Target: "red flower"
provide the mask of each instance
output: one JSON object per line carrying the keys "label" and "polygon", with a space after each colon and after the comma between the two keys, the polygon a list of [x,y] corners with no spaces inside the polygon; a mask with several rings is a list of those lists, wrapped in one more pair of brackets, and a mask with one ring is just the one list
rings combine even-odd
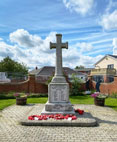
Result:
{"label": "red flower", "polygon": [[76,116],[72,116],[72,120],[76,120],[78,118]]}
{"label": "red flower", "polygon": [[[72,114],[68,114],[64,116],[65,115],[59,114],[54,114],[50,115],[33,115],[28,117],[28,120],[46,120],[49,118],[52,118],[58,120],[71,118],[71,120],[75,120],[78,118],[76,116]],[[79,113],[81,116],[84,112],[84,110],[76,109],[75,112]],[[38,118],[39,119],[37,119],[37,118]]]}
{"label": "red flower", "polygon": [[83,111],[85,110],[75,109],[75,112],[79,113],[81,115],[85,112]]}
{"label": "red flower", "polygon": [[30,117],[29,115],[28,120],[34,120],[34,119],[31,115]]}

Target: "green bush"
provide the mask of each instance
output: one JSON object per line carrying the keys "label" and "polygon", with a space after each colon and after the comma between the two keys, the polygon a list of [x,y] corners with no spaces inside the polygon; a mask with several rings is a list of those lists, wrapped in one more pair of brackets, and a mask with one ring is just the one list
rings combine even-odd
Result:
{"label": "green bush", "polygon": [[115,98],[117,98],[117,92],[113,92],[110,97]]}
{"label": "green bush", "polygon": [[[14,99],[17,98],[13,95],[17,92],[10,92],[8,93],[0,93],[0,99]],[[48,94],[40,93],[29,93],[28,99],[29,98],[33,98],[46,97],[48,96]],[[19,92],[22,93],[26,93],[24,92]]]}
{"label": "green bush", "polygon": [[45,93],[46,94],[42,93],[32,93],[27,97],[30,98],[36,98],[43,97],[47,97],[49,95]]}
{"label": "green bush", "polygon": [[0,93],[0,99],[14,99],[15,98],[13,94],[15,93],[11,91],[12,92],[6,93],[2,92],[4,93]]}
{"label": "green bush", "polygon": [[46,85],[48,85],[52,80],[54,76],[50,76],[48,80],[46,81]]}
{"label": "green bush", "polygon": [[75,76],[77,75],[73,74],[72,73],[71,83],[72,85],[70,89],[70,95],[74,96],[79,95],[83,94],[82,93],[80,90],[81,84],[82,84],[82,80]]}

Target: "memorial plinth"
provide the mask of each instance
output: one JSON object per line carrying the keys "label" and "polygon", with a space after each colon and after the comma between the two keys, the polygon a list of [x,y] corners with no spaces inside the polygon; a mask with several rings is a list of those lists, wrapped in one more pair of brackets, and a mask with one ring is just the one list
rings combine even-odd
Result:
{"label": "memorial plinth", "polygon": [[65,78],[63,74],[62,61],[62,48],[64,48],[68,49],[68,43],[66,42],[67,43],[62,43],[61,41],[62,35],[60,34],[56,34],[56,42],[58,43],[51,43],[50,41],[50,49],[55,48],[56,48],[56,62],[55,71],[55,75],[52,80],[50,84],[48,86],[48,102],[46,104],[44,109],[41,114],[75,114],[74,110],[71,103],[70,104],[69,97],[69,84],[67,83]]}

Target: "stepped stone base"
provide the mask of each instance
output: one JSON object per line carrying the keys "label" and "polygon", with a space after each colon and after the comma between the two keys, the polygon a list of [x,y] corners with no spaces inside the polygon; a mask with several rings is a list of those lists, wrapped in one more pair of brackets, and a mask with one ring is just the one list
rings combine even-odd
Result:
{"label": "stepped stone base", "polygon": [[41,114],[43,115],[46,114],[75,114],[74,110],[71,103],[70,102],[66,103],[51,103],[47,102],[44,109],[43,110]]}
{"label": "stepped stone base", "polygon": [[[28,116],[35,115],[40,115],[39,111],[40,112],[43,110],[40,110],[44,107],[40,107],[37,105],[35,105],[24,118],[21,118],[23,119],[18,122],[22,125],[29,126],[62,126],[77,127],[93,127],[98,126],[98,124],[95,118],[88,112],[84,112],[84,114],[82,115],[77,114],[79,113],[75,113],[74,115],[78,117],[77,118],[76,120],[70,120],[70,121],[65,119],[61,120],[50,119],[46,120],[28,120]],[[48,114],[49,114],[49,112],[45,113]],[[53,111],[52,115],[54,113]],[[69,113],[68,111],[67,114]],[[51,115],[51,112],[50,113]],[[56,115],[56,112],[55,113]]]}

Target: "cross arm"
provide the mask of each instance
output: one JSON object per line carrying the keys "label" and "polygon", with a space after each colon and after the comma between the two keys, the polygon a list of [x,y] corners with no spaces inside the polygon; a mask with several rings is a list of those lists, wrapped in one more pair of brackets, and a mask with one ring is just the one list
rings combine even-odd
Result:
{"label": "cross arm", "polygon": [[56,43],[54,43],[50,42],[50,49],[55,48],[56,48]]}
{"label": "cross arm", "polygon": [[62,43],[62,48],[64,48],[68,49],[68,42],[64,43]]}

